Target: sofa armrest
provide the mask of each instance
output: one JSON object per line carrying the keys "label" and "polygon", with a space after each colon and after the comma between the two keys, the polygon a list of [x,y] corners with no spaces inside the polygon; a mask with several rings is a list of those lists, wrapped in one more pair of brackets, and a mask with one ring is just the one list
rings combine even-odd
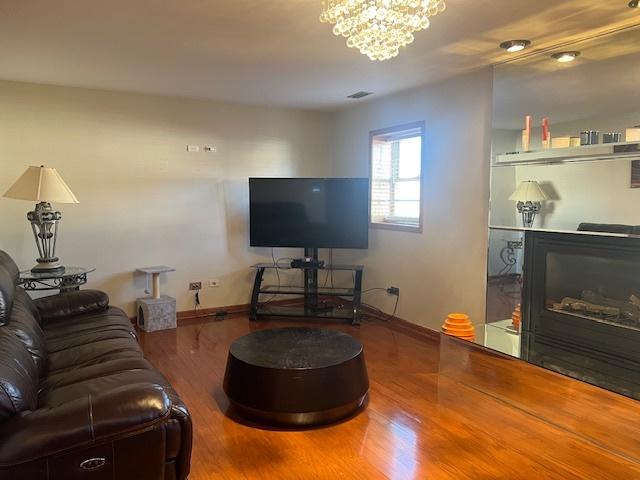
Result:
{"label": "sofa armrest", "polygon": [[171,402],[161,386],[150,383],[128,385],[99,394],[85,396],[53,408],[44,408],[19,416],[15,416],[0,424],[0,467],[7,467],[42,458],[118,436],[124,436],[138,430],[143,430],[159,422],[165,421],[171,414]]}
{"label": "sofa armrest", "polygon": [[106,293],[98,290],[78,290],[45,297],[39,298],[34,301],[40,314],[41,318],[44,322],[55,320],[70,316],[87,313],[105,310],[109,305],[109,298]]}
{"label": "sofa armrest", "polygon": [[167,392],[172,403],[171,418],[179,421],[181,433],[180,454],[176,461],[176,470],[177,478],[184,479],[188,478],[190,471],[190,464],[192,448],[193,434],[192,420],[189,412],[186,406],[172,388]]}

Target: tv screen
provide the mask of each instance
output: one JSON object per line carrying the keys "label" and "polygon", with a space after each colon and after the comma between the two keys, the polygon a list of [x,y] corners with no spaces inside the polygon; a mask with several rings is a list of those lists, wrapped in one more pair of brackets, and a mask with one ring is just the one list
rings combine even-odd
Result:
{"label": "tv screen", "polygon": [[368,245],[368,216],[369,180],[364,178],[250,178],[250,246],[366,249]]}

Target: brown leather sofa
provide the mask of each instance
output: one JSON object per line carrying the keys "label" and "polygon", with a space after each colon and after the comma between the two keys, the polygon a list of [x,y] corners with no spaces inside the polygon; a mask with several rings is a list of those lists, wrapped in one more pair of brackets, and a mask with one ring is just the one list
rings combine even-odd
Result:
{"label": "brown leather sofa", "polygon": [[122,310],[110,306],[107,295],[97,290],[84,290],[32,300],[21,288],[17,288],[18,267],[5,252],[0,251],[0,479],[15,480],[100,479],[170,480],[187,478],[189,472],[192,436],[191,420],[187,409],[166,379],[144,359],[131,323]]}

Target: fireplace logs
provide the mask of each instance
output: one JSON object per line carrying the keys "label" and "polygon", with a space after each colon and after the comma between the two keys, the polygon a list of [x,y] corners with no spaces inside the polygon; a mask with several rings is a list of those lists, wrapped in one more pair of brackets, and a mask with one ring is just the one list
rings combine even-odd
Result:
{"label": "fireplace logs", "polygon": [[590,290],[585,290],[581,292],[581,299],[569,297],[564,297],[560,303],[552,303],[551,307],[553,310],[569,312],[608,320],[619,321],[624,324],[637,326],[640,327],[640,305],[639,298],[634,295],[631,296],[629,301],[619,300],[609,298]]}
{"label": "fireplace logs", "polygon": [[626,319],[640,322],[640,307],[634,303],[634,298],[637,299],[633,294],[628,301],[611,299],[589,290],[582,291],[582,297],[585,301],[605,306],[616,307],[620,309],[621,316]]}
{"label": "fireplace logs", "polygon": [[561,303],[553,303],[553,309],[585,314],[594,314],[598,316],[612,317],[612,318],[616,319],[620,317],[620,309],[615,307],[611,307],[590,303],[583,300],[569,297],[564,297]]}

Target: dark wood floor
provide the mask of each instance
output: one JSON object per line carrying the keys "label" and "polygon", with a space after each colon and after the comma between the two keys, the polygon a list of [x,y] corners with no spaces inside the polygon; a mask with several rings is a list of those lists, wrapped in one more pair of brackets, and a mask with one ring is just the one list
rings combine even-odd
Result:
{"label": "dark wood floor", "polygon": [[255,428],[226,417],[228,402],[221,388],[228,346],[236,338],[257,329],[287,326],[286,322],[251,323],[245,316],[222,320],[208,319],[183,321],[177,330],[140,335],[147,358],[167,376],[191,410],[195,428],[191,479],[430,479],[591,479],[595,480],[640,479],[640,403],[511,359],[491,355],[456,341],[442,341],[442,365],[439,343],[398,332],[379,320],[367,322],[360,327],[325,325],[355,335],[364,345],[371,385],[369,407],[358,416],[337,425],[306,431],[283,431]]}

